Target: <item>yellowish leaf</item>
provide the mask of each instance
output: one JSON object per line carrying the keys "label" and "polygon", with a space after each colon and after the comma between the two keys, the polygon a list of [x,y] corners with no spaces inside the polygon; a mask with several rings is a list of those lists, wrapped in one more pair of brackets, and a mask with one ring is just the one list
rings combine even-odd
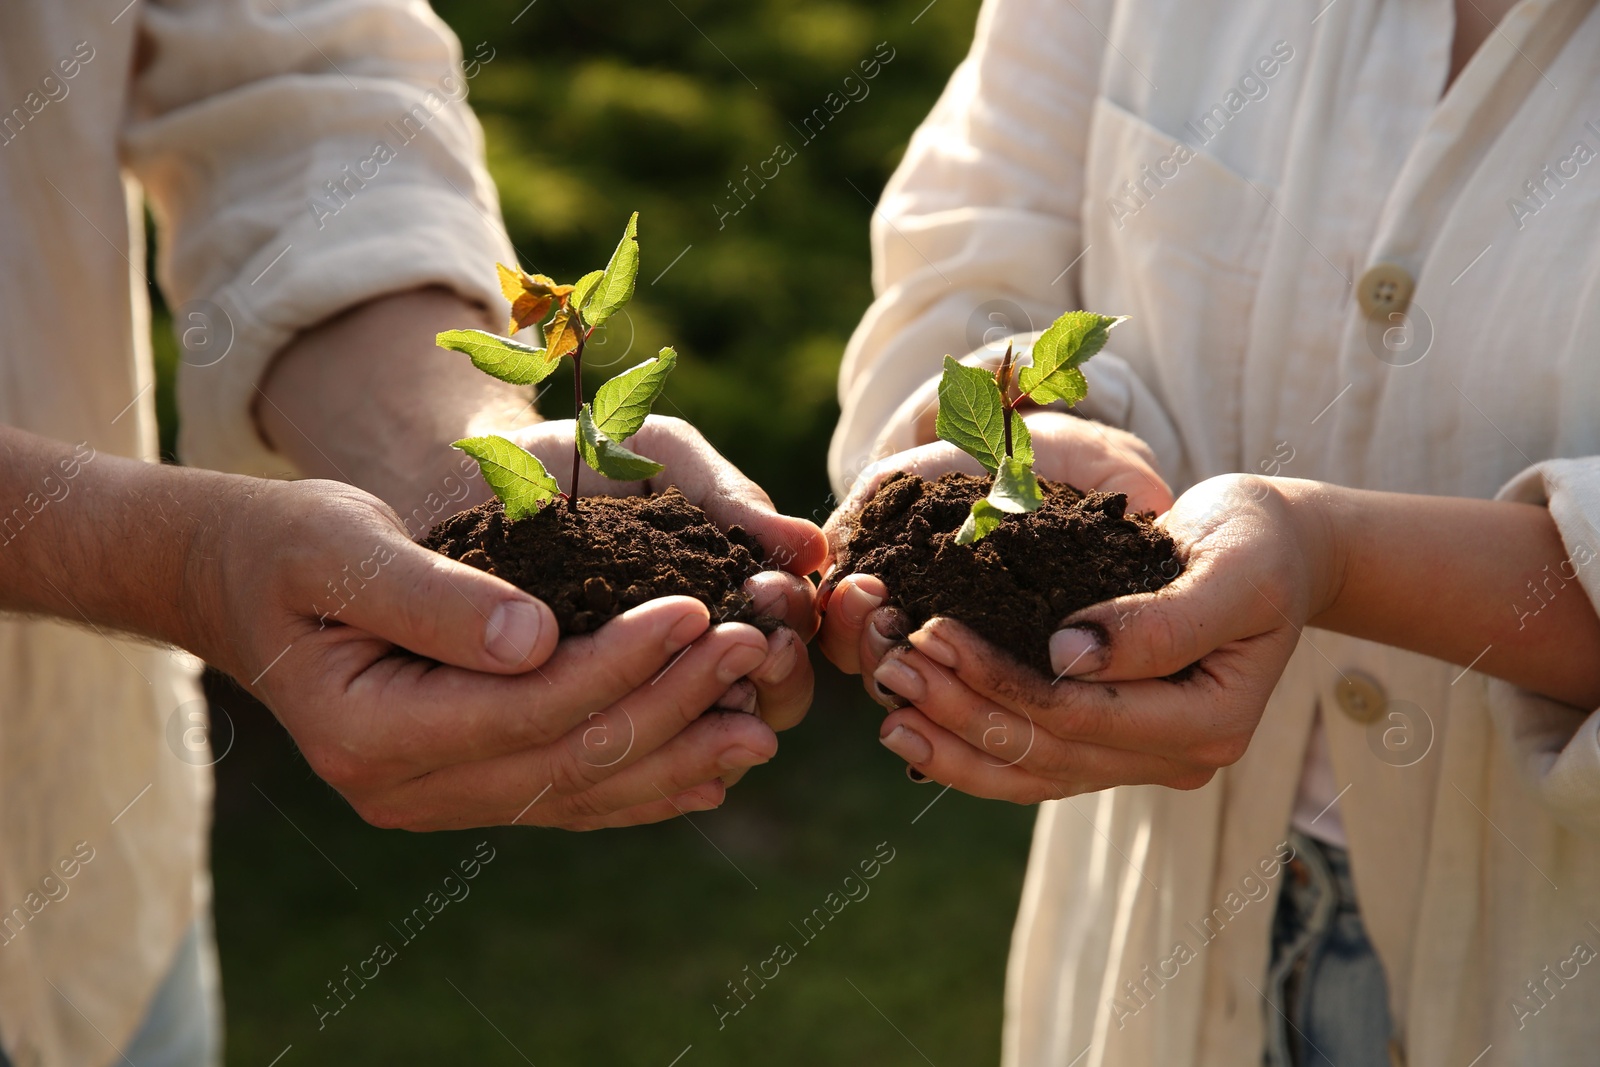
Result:
{"label": "yellowish leaf", "polygon": [[570,308],[562,307],[545,327],[545,336],[548,358],[552,360],[558,359],[576,350],[579,342],[574,313]]}

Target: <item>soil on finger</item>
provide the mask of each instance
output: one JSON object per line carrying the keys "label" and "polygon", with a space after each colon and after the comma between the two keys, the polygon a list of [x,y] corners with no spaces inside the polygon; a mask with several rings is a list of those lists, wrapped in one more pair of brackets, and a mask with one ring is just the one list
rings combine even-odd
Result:
{"label": "soil on finger", "polygon": [[748,622],[770,631],[771,620],[757,618],[743,584],[762,569],[764,552],[753,536],[737,525],[724,532],[674,487],[656,495],[621,497],[592,496],[579,498],[576,514],[562,501],[552,502],[527,519],[507,520],[502,502],[495,499],[441,521],[419,541],[423,546],[497,576],[546,602],[555,614],[563,637],[592,632],[617,615],[657,597],[686,594],[703,602],[716,622]]}
{"label": "soil on finger", "polygon": [[1125,494],[1091,491],[1086,494],[1066,484],[1040,480],[1046,499],[1037,512],[1006,516],[992,533],[972,546],[955,544],[955,536],[975,501],[987,495],[993,479],[950,472],[931,482],[902,471],[889,476],[864,508],[837,559],[837,574],[866,573],[879,577],[889,590],[889,603],[901,607],[918,627],[936,615],[953,618],[1048,677],[1053,674],[1047,642],[1060,623],[1078,610],[1111,598],[1159,589],[1182,571],[1174,541],[1144,513],[1128,514]]}

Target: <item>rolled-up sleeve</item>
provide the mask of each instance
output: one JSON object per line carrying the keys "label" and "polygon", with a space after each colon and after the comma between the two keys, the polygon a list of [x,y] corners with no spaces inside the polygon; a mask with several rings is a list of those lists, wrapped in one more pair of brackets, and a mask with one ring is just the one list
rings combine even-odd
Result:
{"label": "rolled-up sleeve", "polygon": [[[1580,709],[1553,701],[1499,680],[1489,680],[1490,712],[1528,788],[1566,826],[1592,834],[1600,834],[1600,710]],[[1548,460],[1524,470],[1499,492],[1497,499],[1548,506],[1569,556],[1561,568],[1560,578],[1575,585],[1573,592],[1587,597],[1600,611],[1600,457]]]}
{"label": "rolled-up sleeve", "polygon": [[840,379],[841,417],[830,448],[829,471],[836,490],[842,493],[879,450],[879,436],[901,405],[938,372],[943,354],[967,355],[1000,332],[1029,333],[1079,302],[1071,266],[1083,250],[1079,214],[1084,184],[1084,151],[1104,43],[1091,20],[1106,20],[1104,3],[1061,4],[1043,0],[987,0],[981,13],[972,50],[909,145],[906,155],[889,182],[871,224],[876,299],[847,346]]}
{"label": "rolled-up sleeve", "polygon": [[301,330],[373,297],[429,285],[442,285],[489,307],[500,302],[493,262],[512,257],[483,158],[482,130],[464,101],[470,78],[493,53],[485,46],[464,68],[458,40],[422,0],[282,0],[210,2],[172,0],[142,4],[141,53],[122,145],[124,162],[144,185],[161,234],[159,277],[175,318],[184,360],[179,369],[180,451],[186,463],[241,473],[289,473],[287,462],[262,443],[250,414],[259,383],[273,356]]}

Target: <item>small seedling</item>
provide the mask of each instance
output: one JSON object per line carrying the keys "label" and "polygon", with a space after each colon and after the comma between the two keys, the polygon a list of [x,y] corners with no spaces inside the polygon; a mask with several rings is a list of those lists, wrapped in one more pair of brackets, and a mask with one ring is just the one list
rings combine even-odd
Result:
{"label": "small seedling", "polygon": [[1022,514],[1038,510],[1044,498],[1033,469],[1034,456],[1026,423],[1013,417],[1021,402],[1078,404],[1087,393],[1087,381],[1078,367],[1104,347],[1109,330],[1127,319],[1074,310],[1063,315],[1042,333],[1032,348],[1032,365],[1016,370],[1010,345],[995,373],[965,365],[946,354],[938,392],[937,436],[970,454],[995,477],[989,496],[976,501],[956,537],[956,544],[972,544],[991,533],[1006,514]]}
{"label": "small seedling", "polygon": [[511,384],[530,385],[542,381],[569,355],[573,361],[575,425],[571,496],[564,494],[539,459],[507,439],[494,435],[458,440],[453,445],[476,459],[487,483],[504,505],[507,519],[528,518],[553,499],[565,497],[572,512],[577,510],[576,486],[580,460],[605,478],[639,481],[661,472],[663,465],[626,449],[621,443],[641,428],[678,357],[671,347],[598,387],[592,405],[584,401],[582,389],[582,356],[590,336],[633,297],[640,259],[635,212],[606,268],[589,273],[574,284],[557,284],[549,277],[497,264],[502,292],[513,305],[507,334],[542,323],[546,347],[536,348],[507,337],[473,329],[447,331],[436,336],[439,347],[467,354],[478,369]]}

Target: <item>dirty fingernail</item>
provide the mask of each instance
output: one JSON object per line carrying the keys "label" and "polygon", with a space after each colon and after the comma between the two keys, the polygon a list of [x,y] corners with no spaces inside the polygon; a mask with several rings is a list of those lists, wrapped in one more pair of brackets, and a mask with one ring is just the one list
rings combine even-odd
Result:
{"label": "dirty fingernail", "polygon": [[884,660],[874,673],[874,680],[894,693],[914,703],[919,702],[926,694],[926,683],[920,674],[904,662],[901,657],[896,656]]}
{"label": "dirty fingernail", "polygon": [[526,601],[507,601],[500,604],[491,615],[485,630],[485,648],[496,660],[508,666],[522,666],[527,662],[546,624],[544,617],[549,611],[538,603]]}
{"label": "dirty fingernail", "polygon": [[1104,667],[1108,658],[1108,652],[1102,635],[1098,628],[1085,626],[1072,626],[1057,631],[1050,637],[1049,646],[1052,667],[1058,675],[1070,677],[1091,673]]}
{"label": "dirty fingernail", "polygon": [[854,582],[845,587],[841,610],[848,624],[860,626],[870,612],[883,604],[884,598],[867,592]]}
{"label": "dirty fingernail", "polygon": [[905,769],[906,776],[912,781],[919,784],[923,784],[933,780],[914,767],[907,765]]}
{"label": "dirty fingernail", "polygon": [[780,629],[769,640],[769,651],[766,659],[757,671],[751,676],[753,680],[769,685],[780,683],[791,675],[799,659],[798,639],[792,630]]}
{"label": "dirty fingernail", "polygon": [[910,640],[917,650],[935,662],[953,669],[957,668],[959,661],[958,655],[953,645],[925,628],[912,635]]}
{"label": "dirty fingernail", "polygon": [[933,752],[931,744],[923,737],[908,727],[902,725],[896,727],[886,736],[881,739],[882,745],[910,764],[924,763],[932,758]]}
{"label": "dirty fingernail", "polygon": [[748,645],[741,644],[724,653],[717,667],[717,677],[719,682],[725,685],[729,685],[748,674],[761,664],[766,657],[765,646],[759,648]]}
{"label": "dirty fingernail", "polygon": [[755,714],[758,707],[758,694],[755,686],[745,679],[740,679],[732,684],[723,694],[714,705],[715,709],[750,714]]}

